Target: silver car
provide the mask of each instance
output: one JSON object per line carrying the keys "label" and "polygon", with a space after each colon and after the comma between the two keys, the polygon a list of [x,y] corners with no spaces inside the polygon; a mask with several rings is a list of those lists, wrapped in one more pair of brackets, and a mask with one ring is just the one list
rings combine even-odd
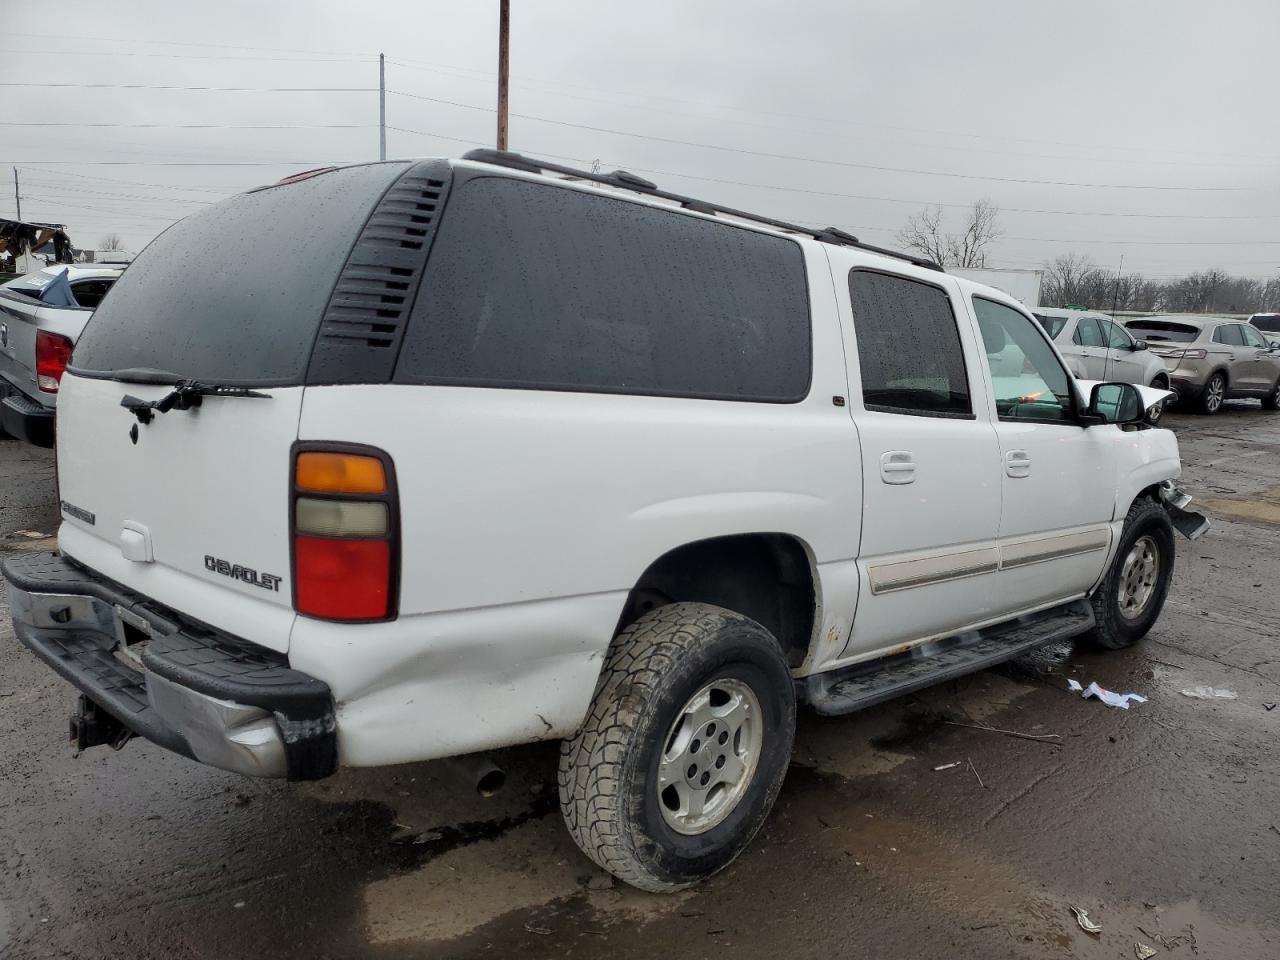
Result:
{"label": "silver car", "polygon": [[1225,399],[1248,397],[1261,399],[1264,409],[1280,410],[1280,346],[1270,343],[1255,326],[1231,318],[1194,315],[1161,315],[1132,320],[1126,325],[1131,333],[1148,340],[1153,354],[1161,357],[1168,370],[1172,389],[1177,392],[1180,403],[1192,404],[1203,414],[1216,414]]}
{"label": "silver car", "polygon": [[[1171,389],[1169,373],[1163,360],[1149,351],[1147,343],[1131,335],[1124,327],[1107,316],[1097,312],[1054,308],[1036,308],[1034,314],[1054,342],[1073,374],[1080,379],[1103,381],[1122,381],[1163,389]],[[1152,420],[1160,416],[1158,409],[1153,412]]]}

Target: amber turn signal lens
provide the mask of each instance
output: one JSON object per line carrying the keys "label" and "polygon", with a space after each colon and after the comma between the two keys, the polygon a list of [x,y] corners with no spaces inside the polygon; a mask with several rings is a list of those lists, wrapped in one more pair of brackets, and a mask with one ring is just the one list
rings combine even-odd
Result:
{"label": "amber turn signal lens", "polygon": [[352,494],[384,494],[388,488],[383,463],[376,457],[339,453],[315,452],[303,452],[298,455],[296,465],[296,484],[299,489],[307,491]]}

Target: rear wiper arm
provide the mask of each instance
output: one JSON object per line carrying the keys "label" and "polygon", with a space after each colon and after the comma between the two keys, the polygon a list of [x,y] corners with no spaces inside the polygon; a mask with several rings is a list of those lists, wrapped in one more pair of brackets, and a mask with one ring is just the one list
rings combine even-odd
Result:
{"label": "rear wiper arm", "polygon": [[201,406],[203,398],[207,396],[271,399],[271,395],[242,387],[202,383],[195,380],[187,379],[178,381],[169,393],[157,400],[145,401],[131,395],[125,395],[121,400],[121,405],[134,414],[140,424],[149,424],[157,413],[165,413],[172,409],[187,410]]}

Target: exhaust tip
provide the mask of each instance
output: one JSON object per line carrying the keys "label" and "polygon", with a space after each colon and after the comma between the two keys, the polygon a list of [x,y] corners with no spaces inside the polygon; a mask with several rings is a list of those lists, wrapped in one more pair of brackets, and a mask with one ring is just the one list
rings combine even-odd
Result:
{"label": "exhaust tip", "polygon": [[505,786],[506,775],[502,769],[492,766],[480,774],[476,782],[477,793],[484,799],[495,797]]}

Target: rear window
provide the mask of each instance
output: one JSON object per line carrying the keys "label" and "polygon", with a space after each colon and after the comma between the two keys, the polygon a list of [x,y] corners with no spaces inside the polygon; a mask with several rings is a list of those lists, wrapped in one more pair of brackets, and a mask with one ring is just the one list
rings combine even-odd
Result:
{"label": "rear window", "polygon": [[1251,321],[1254,327],[1260,330],[1268,332],[1280,332],[1280,314],[1273,314],[1271,315],[1261,315],[1253,317]]}
{"label": "rear window", "polygon": [[87,326],[72,357],[77,372],[104,374],[143,369],[226,384],[277,385],[301,383],[324,309],[350,249],[375,203],[409,164],[389,163],[347,168],[283,186],[275,186],[231,198],[173,225],[144,250],[122,275]]}
{"label": "rear window", "polygon": [[39,271],[15,279],[0,285],[0,289],[6,292],[19,294],[39,300],[42,292],[47,285],[52,282],[56,274]]}
{"label": "rear window", "polygon": [[396,370],[396,382],[622,393],[775,402],[797,402],[807,394],[810,374],[810,330],[806,279],[800,246],[789,240],[626,201],[515,179],[481,176],[454,189],[435,239]]}
{"label": "rear window", "polygon": [[1051,339],[1056,339],[1057,335],[1061,332],[1067,321],[1066,318],[1050,316],[1041,314],[1033,314],[1037,320],[1046,331]]}
{"label": "rear window", "polygon": [[1197,327],[1189,325],[1163,321],[1136,321],[1126,324],[1126,328],[1136,337],[1151,341],[1190,342],[1194,341],[1200,336],[1201,330]]}

